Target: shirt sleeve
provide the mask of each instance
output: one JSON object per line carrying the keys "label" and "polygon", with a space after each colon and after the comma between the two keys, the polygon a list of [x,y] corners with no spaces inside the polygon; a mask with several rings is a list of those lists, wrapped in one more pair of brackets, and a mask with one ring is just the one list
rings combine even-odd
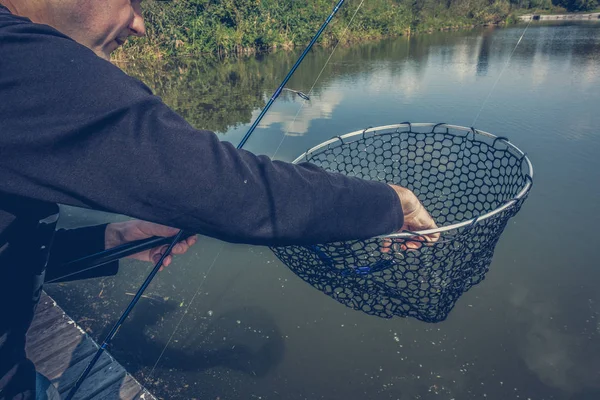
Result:
{"label": "shirt sleeve", "polygon": [[60,229],[55,232],[46,271],[45,281],[49,281],[60,282],[116,275],[118,271],[119,262],[115,261],[92,269],[79,271],[80,270],[65,267],[65,263],[105,250],[105,232],[107,224],[71,229]]}
{"label": "shirt sleeve", "polygon": [[311,244],[343,240],[363,239],[396,231],[402,226],[403,216],[398,196],[387,184],[330,173],[308,163],[297,165],[277,161],[236,148],[230,143],[222,141],[212,132],[195,129],[168,107],[143,84],[75,42],[47,26],[24,22],[3,25],[0,20],[0,176],[2,191],[59,203],[107,211],[168,225],[228,241],[264,245]]}

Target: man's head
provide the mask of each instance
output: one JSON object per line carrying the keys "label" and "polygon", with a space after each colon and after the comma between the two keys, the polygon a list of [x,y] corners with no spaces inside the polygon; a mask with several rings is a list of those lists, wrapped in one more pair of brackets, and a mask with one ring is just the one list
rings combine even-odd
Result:
{"label": "man's head", "polygon": [[73,39],[89,48],[104,59],[109,59],[111,53],[124,43],[129,36],[145,36],[145,30],[144,22],[141,12],[141,0],[0,0],[0,3],[5,5],[14,13],[29,18],[34,22],[50,25]]}

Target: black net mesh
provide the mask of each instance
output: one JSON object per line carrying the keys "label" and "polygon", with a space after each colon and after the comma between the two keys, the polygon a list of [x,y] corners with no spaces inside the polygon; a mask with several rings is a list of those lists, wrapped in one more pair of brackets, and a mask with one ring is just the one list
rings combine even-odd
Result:
{"label": "black net mesh", "polygon": [[[363,178],[397,184],[412,189],[440,227],[470,222],[441,233],[440,240],[416,250],[403,250],[403,243],[416,238],[394,238],[391,247],[385,252],[381,238],[310,246],[289,246],[272,248],[277,257],[301,278],[329,296],[350,307],[379,317],[408,316],[427,322],[438,322],[445,319],[461,295],[484,279],[490,265],[496,244],[509,219],[519,211],[527,193],[519,193],[531,187],[529,164],[522,153],[503,139],[473,130],[439,124],[403,124],[390,128],[372,129],[359,134],[347,135],[304,155],[298,162],[308,161],[329,170]],[[507,205],[505,209],[491,216],[484,215]]]}

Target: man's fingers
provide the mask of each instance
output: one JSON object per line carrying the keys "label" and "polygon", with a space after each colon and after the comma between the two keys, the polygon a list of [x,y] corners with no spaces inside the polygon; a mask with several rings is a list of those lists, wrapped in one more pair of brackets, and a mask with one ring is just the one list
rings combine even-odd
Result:
{"label": "man's fingers", "polygon": [[155,263],[157,263],[162,255],[166,252],[166,250],[168,247],[168,245],[165,245],[149,250],[149,259]]}
{"label": "man's fingers", "polygon": [[381,247],[380,250],[383,253],[388,253],[391,251],[392,241],[391,239],[385,238],[382,241]]}
{"label": "man's fingers", "polygon": [[411,250],[417,249],[421,247],[421,245],[419,242],[411,241],[406,241],[403,239],[392,239],[384,238],[382,242],[380,249],[381,252],[385,254],[392,252]]}
{"label": "man's fingers", "polygon": [[440,237],[440,233],[436,233],[434,234],[426,235],[426,237],[427,241],[432,242],[436,242],[438,241]]}
{"label": "man's fingers", "polygon": [[[118,232],[114,235],[118,239],[114,243],[110,243],[105,240],[105,245],[110,248],[120,244],[147,238],[154,236],[169,237],[175,236],[181,229],[139,220],[132,220],[124,222],[111,224],[113,231]],[[157,263],[170,245],[164,245],[141,252],[127,257],[129,258]],[[183,239],[173,247],[172,254],[177,255],[187,252],[191,246],[197,242],[197,236],[193,235]],[[168,266],[172,261],[172,256],[170,255],[163,260],[163,266]]]}
{"label": "man's fingers", "polygon": [[411,250],[415,250],[420,248],[422,246],[420,242],[414,241],[407,241],[406,244],[407,249]]}
{"label": "man's fingers", "polygon": [[[188,251],[191,245],[195,244],[196,240],[197,239],[191,240],[191,244],[186,240],[177,243],[172,249],[171,254],[177,255],[182,254]],[[150,252],[151,256],[151,260],[155,263],[157,263],[165,252],[166,252],[169,246],[165,245],[158,248],[152,249]],[[170,265],[172,261],[172,256],[170,255],[165,258],[162,265],[166,266]]]}
{"label": "man's fingers", "polygon": [[172,254],[182,254],[186,252],[189,247],[186,242],[179,242],[179,243],[175,245],[172,251]]}
{"label": "man's fingers", "polygon": [[[158,253],[153,255],[152,260],[154,263],[158,263],[163,255],[163,253]],[[163,261],[162,265],[164,266],[168,266],[171,264],[172,260],[172,256],[168,255]]]}
{"label": "man's fingers", "polygon": [[192,235],[185,240],[188,246],[193,246],[197,241],[197,235]]}
{"label": "man's fingers", "polygon": [[[197,240],[195,236],[190,237],[179,242],[173,247],[172,252],[174,254],[183,254],[189,250],[189,248],[195,244]],[[161,252],[165,252],[168,247],[166,244],[165,246],[160,249]]]}
{"label": "man's fingers", "polygon": [[158,251],[160,254],[164,254],[168,248],[169,247],[168,245],[165,245],[161,246],[158,250]]}
{"label": "man's fingers", "polygon": [[441,234],[430,234],[432,235],[416,236],[410,239],[413,240],[400,239],[396,239],[386,238],[382,239],[381,244],[380,251],[385,254],[387,254],[391,252],[416,250],[420,249],[423,245],[427,246],[431,246],[435,242],[439,240]]}

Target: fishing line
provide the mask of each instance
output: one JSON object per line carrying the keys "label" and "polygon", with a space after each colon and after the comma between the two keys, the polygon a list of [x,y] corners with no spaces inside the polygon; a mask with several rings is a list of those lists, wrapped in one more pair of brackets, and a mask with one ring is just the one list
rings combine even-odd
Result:
{"label": "fishing line", "polygon": [[[513,55],[523,38],[532,21],[533,21],[533,16],[529,21],[522,33],[516,44],[514,48],[510,54],[503,68],[497,78],[490,91],[488,95],[482,104],[482,105],[475,118],[471,124],[471,126],[475,126],[475,124],[495,89],[501,78],[503,74],[509,65]],[[533,14],[538,10],[536,9]]]}
{"label": "fishing line", "polygon": [[[290,132],[290,130],[294,125],[299,115],[303,109],[306,103],[302,102],[290,125],[290,126],[283,136],[271,158],[274,159],[279,150],[283,143],[286,137]],[[316,85],[324,71],[329,63],[341,41],[342,40],[338,40],[320,72],[311,87],[308,93],[308,97],[311,97],[313,91]],[[356,16],[358,12],[361,8],[365,0],[361,0],[360,4],[355,11],[351,19],[340,37],[340,39],[346,35],[348,30]]]}
{"label": "fishing line", "polygon": [[191,299],[184,312],[177,324],[174,330],[167,341],[154,365],[147,377],[145,379],[146,384],[151,377],[163,356],[165,352],[179,328],[179,327],[187,314],[189,309],[202,288],[221,253],[226,245],[222,244],[213,261],[206,273],[204,277],[198,288]]}

